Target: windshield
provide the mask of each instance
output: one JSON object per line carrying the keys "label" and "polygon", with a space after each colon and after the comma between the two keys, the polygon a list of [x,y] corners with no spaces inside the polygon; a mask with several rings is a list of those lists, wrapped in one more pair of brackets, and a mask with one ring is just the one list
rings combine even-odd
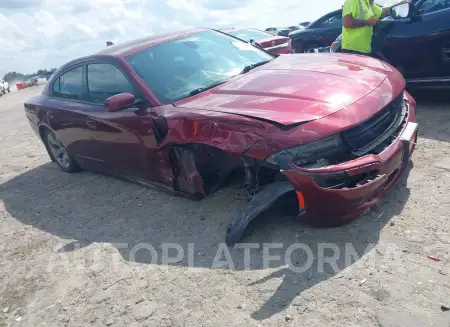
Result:
{"label": "windshield", "polygon": [[275,57],[250,45],[225,34],[214,31],[203,31],[186,37],[161,44],[126,57],[126,60],[144,81],[162,104],[169,104],[189,96],[194,90],[207,88],[222,83],[239,74],[248,66],[271,60]]}
{"label": "windshield", "polygon": [[251,40],[255,40],[255,41],[267,38],[273,37],[273,35],[265,32],[251,29],[246,29],[248,30],[242,30],[234,31],[229,34],[231,34],[236,37],[248,42]]}

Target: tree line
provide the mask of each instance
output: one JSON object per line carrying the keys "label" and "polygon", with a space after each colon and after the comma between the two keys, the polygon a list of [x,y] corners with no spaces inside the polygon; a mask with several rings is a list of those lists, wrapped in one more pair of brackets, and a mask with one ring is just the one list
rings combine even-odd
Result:
{"label": "tree line", "polygon": [[42,74],[54,73],[53,72],[57,70],[55,69],[57,68],[53,68],[49,70],[45,69],[41,69],[34,73],[30,74],[24,74],[16,72],[9,72],[3,76],[3,80],[7,81],[9,83],[16,82],[25,81],[31,78],[31,77],[38,76]]}

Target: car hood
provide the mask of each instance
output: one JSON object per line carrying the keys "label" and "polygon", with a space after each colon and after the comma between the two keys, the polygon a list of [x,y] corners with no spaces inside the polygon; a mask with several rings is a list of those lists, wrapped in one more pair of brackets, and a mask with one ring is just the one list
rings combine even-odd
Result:
{"label": "car hood", "polygon": [[228,82],[198,95],[176,102],[175,106],[193,109],[227,113],[250,117],[283,125],[291,125],[323,118],[348,106],[362,98],[379,86],[386,79],[388,74],[400,75],[396,78],[402,79],[401,75],[385,65],[379,60],[361,56],[327,53],[325,54],[295,54],[283,55],[266,64],[255,69],[246,74],[235,77]]}

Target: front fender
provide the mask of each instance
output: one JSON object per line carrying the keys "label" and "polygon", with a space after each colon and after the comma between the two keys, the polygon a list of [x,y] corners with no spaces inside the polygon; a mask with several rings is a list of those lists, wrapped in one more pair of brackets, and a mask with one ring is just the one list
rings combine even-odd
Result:
{"label": "front fender", "polygon": [[263,139],[263,135],[274,126],[242,117],[234,119],[227,114],[219,114],[215,113],[210,115],[167,115],[164,119],[164,128],[163,137],[157,148],[159,150],[171,146],[187,144],[202,144],[214,147],[230,154],[239,155],[244,153],[257,143]]}

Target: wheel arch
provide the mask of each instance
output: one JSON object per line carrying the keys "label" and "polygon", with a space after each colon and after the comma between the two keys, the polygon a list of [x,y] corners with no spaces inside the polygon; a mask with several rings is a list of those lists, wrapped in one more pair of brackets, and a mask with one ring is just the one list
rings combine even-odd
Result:
{"label": "wheel arch", "polygon": [[231,173],[242,164],[241,159],[239,155],[230,153],[218,147],[212,145],[201,143],[192,142],[190,143],[168,144],[157,151],[167,151],[174,176],[174,188],[179,191],[193,195],[197,198],[200,199],[218,190]]}
{"label": "wheel arch", "polygon": [[47,125],[41,124],[42,125],[38,126],[39,136],[40,134],[41,141],[45,143],[45,131],[48,130],[52,131]]}
{"label": "wheel arch", "polygon": [[48,145],[45,139],[45,135],[46,131],[54,132],[48,125],[44,124],[40,124],[38,127],[39,137],[40,135],[41,140],[44,145],[48,155],[52,162],[55,162],[55,160],[53,156],[52,156],[49,147],[48,149]]}

